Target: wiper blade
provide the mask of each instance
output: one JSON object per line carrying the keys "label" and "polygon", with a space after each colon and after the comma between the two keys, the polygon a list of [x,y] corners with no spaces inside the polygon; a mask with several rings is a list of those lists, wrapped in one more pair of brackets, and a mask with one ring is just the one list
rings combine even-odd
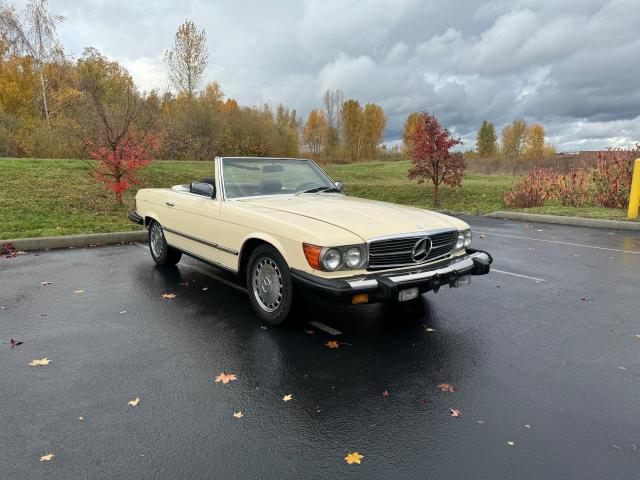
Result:
{"label": "wiper blade", "polygon": [[315,187],[310,189],[301,191],[296,194],[311,193],[321,193],[334,192],[338,192],[339,194],[340,190],[336,187],[332,187],[320,186],[319,187]]}

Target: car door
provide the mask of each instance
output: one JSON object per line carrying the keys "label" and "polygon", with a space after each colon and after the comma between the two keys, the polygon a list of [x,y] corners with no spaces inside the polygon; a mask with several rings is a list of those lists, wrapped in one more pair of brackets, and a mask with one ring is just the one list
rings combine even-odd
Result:
{"label": "car door", "polygon": [[182,191],[175,191],[168,195],[165,202],[163,216],[163,225],[166,239],[169,244],[201,259],[215,263],[219,263],[220,251],[217,247],[218,229],[218,217],[220,205],[219,199],[190,192],[186,189]]}

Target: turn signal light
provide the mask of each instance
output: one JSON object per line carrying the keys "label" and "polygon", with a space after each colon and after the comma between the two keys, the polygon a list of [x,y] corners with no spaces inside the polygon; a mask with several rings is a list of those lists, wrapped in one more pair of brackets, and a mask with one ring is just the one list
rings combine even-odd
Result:
{"label": "turn signal light", "polygon": [[303,250],[306,258],[309,264],[313,269],[320,270],[320,256],[322,249],[322,247],[310,244],[303,243]]}
{"label": "turn signal light", "polygon": [[368,294],[357,294],[352,297],[352,304],[359,304],[368,303]]}

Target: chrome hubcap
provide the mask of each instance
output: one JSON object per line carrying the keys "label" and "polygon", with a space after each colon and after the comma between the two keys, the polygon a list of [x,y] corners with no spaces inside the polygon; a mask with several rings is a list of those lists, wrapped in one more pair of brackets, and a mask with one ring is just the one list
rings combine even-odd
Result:
{"label": "chrome hubcap", "polygon": [[282,278],[280,270],[274,261],[266,257],[262,257],[256,264],[252,273],[252,281],[253,293],[261,308],[270,313],[277,310],[282,301],[282,294],[283,290],[282,283]]}
{"label": "chrome hubcap", "polygon": [[150,241],[150,245],[152,252],[156,258],[160,257],[164,250],[164,242],[162,230],[158,223],[154,223],[151,228]]}

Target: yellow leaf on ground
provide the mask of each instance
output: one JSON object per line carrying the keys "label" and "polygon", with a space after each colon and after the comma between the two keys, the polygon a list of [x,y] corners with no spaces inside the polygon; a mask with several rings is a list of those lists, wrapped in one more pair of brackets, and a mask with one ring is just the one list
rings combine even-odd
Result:
{"label": "yellow leaf on ground", "polygon": [[456,388],[456,387],[452,385],[447,383],[442,383],[444,384],[439,384],[438,387],[441,391],[445,392],[449,392],[451,393],[455,392]]}
{"label": "yellow leaf on ground", "polygon": [[220,381],[224,384],[226,384],[237,379],[235,374],[226,374],[223,372],[215,378],[215,382],[219,383]]}
{"label": "yellow leaf on ground", "polygon": [[79,290],[74,290],[75,295],[76,294],[80,294],[84,292],[84,290],[82,289],[77,289]]}
{"label": "yellow leaf on ground", "polygon": [[42,359],[35,359],[27,365],[34,366],[43,366],[47,365],[52,361],[46,357]]}
{"label": "yellow leaf on ground", "polygon": [[49,461],[53,459],[55,455],[51,453],[48,453],[48,454],[41,456],[40,459],[41,462],[45,461]]}
{"label": "yellow leaf on ground", "polygon": [[44,286],[51,285],[53,283],[50,281],[44,281],[40,283],[43,287]]}
{"label": "yellow leaf on ground", "polygon": [[163,298],[168,299],[172,299],[176,297],[176,295],[172,293],[166,293],[162,295]]}
{"label": "yellow leaf on ground", "polygon": [[244,416],[242,412],[243,411],[237,411],[239,412],[234,412],[233,415],[235,418],[239,418],[238,419],[243,417]]}
{"label": "yellow leaf on ground", "polygon": [[327,341],[325,344],[325,346],[331,349],[335,349],[339,348],[339,344],[337,341],[331,340],[333,341]]}
{"label": "yellow leaf on ground", "polygon": [[508,446],[513,446],[516,444],[512,441],[507,441]]}
{"label": "yellow leaf on ground", "polygon": [[292,400],[292,394],[288,394],[283,396],[282,400],[286,402]]}
{"label": "yellow leaf on ground", "polygon": [[137,397],[134,399],[129,401],[128,404],[129,405],[133,407],[135,407],[139,404],[140,400],[139,397]]}
{"label": "yellow leaf on ground", "polygon": [[127,312],[127,310],[123,310],[123,311],[118,312],[121,314],[126,314]]}
{"label": "yellow leaf on ground", "polygon": [[352,452],[354,453],[348,453],[346,457],[345,456],[345,461],[349,464],[361,464],[361,460],[365,457],[357,452]]}
{"label": "yellow leaf on ground", "polygon": [[451,416],[454,417],[460,417],[461,413],[462,412],[458,409],[454,408],[450,408]]}

